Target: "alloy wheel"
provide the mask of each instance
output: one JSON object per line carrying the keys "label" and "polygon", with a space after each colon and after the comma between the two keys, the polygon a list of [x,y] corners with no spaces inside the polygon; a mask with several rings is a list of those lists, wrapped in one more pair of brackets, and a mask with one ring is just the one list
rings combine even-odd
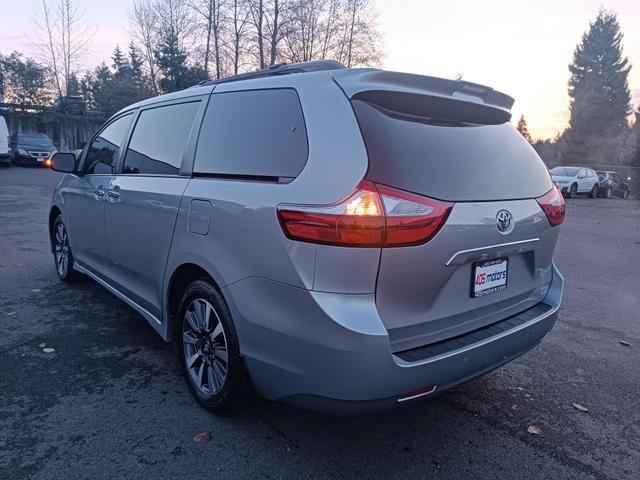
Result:
{"label": "alloy wheel", "polygon": [[69,267],[70,250],[67,233],[63,223],[58,223],[55,231],[54,240],[54,252],[57,272],[63,278],[67,276]]}
{"label": "alloy wheel", "polygon": [[185,311],[183,322],[183,346],[185,366],[194,386],[204,395],[211,396],[218,394],[224,386],[227,377],[228,367],[228,347],[227,340],[223,325],[215,309],[205,298],[195,298],[189,305]]}

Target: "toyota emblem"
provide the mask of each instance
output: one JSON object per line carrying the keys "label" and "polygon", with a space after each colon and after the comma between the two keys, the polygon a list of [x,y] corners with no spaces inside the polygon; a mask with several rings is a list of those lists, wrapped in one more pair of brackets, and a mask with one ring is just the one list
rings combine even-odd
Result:
{"label": "toyota emblem", "polygon": [[511,233],[513,229],[513,222],[512,215],[509,211],[505,210],[500,210],[496,216],[496,224],[499,232],[503,234]]}

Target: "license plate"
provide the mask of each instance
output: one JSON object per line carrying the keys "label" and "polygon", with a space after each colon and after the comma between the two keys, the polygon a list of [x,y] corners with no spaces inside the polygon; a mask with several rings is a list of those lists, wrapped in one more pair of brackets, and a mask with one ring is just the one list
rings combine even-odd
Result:
{"label": "license plate", "polygon": [[38,157],[36,158],[37,162],[42,162],[44,161],[44,157]]}
{"label": "license plate", "polygon": [[474,263],[473,268],[472,286],[471,293],[472,297],[479,297],[494,293],[506,289],[507,285],[508,271],[508,260],[507,258],[478,263]]}

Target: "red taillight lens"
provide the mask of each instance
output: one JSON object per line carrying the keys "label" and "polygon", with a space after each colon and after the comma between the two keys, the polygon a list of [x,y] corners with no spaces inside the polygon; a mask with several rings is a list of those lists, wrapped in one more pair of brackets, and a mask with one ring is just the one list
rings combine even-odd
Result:
{"label": "red taillight lens", "polygon": [[553,226],[557,226],[563,223],[565,216],[565,203],[564,198],[558,188],[555,185],[549,192],[537,199],[540,206],[546,215],[550,224]]}
{"label": "red taillight lens", "polygon": [[355,246],[380,246],[384,236],[384,218],[381,202],[375,187],[371,182],[365,181],[360,184],[356,191],[344,200],[336,204],[328,206],[296,206],[286,205],[278,208],[278,214],[285,234],[291,239],[336,245]]}
{"label": "red taillight lens", "polygon": [[384,186],[378,185],[378,191],[381,197],[386,216],[386,231],[385,246],[404,246],[421,244],[431,239],[444,223],[450,212],[453,204],[436,200]]}
{"label": "red taillight lens", "polygon": [[435,235],[449,214],[452,204],[438,201],[388,187],[376,185],[369,181],[363,181],[353,194],[337,204],[326,206],[300,206],[284,205],[278,208],[278,215],[285,233],[290,238],[297,240],[334,245],[368,247],[416,245],[427,241]]}

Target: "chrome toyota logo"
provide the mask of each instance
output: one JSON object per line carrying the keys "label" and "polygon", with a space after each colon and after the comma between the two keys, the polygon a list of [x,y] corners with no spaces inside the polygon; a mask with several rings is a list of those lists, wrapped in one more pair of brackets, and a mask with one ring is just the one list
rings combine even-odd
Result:
{"label": "chrome toyota logo", "polygon": [[510,233],[513,229],[513,222],[512,215],[509,211],[505,210],[500,210],[496,216],[496,224],[498,229],[500,233],[505,234]]}

